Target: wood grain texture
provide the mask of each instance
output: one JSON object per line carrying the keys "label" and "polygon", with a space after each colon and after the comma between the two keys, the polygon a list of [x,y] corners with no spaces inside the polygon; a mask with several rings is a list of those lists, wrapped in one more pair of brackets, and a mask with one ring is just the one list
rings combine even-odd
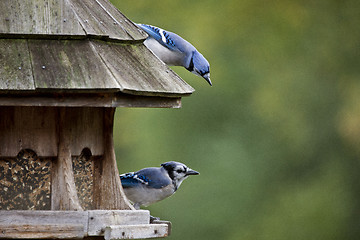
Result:
{"label": "wood grain texture", "polygon": [[119,209],[123,210],[130,209],[134,209],[127,199],[123,191],[120,180],[119,173],[117,166],[114,148],[113,137],[113,124],[114,118],[115,108],[104,108],[104,136],[104,153],[103,158],[99,161],[95,162],[94,185],[94,201],[95,209],[104,209],[108,210],[113,209]]}
{"label": "wood grain texture", "polygon": [[[35,90],[34,80],[32,74],[31,64],[27,42],[26,40],[20,39],[14,39],[10,41],[6,39],[0,39],[0,90]],[[4,1],[0,1],[0,4]]]}
{"label": "wood grain texture", "polygon": [[[14,157],[23,149],[33,149],[41,157],[52,157],[57,156],[58,148],[57,143],[58,139],[57,124],[59,108],[53,107],[0,107],[0,157]],[[84,107],[80,108],[68,108],[65,114],[66,122],[71,123],[64,126],[65,130],[69,133],[68,138],[71,143],[70,148],[71,155],[79,156],[84,148],[89,148],[93,155],[103,155],[104,150],[103,143],[103,112],[102,108],[93,108]]]}
{"label": "wood grain texture", "polygon": [[44,35],[75,35],[86,36],[70,5],[66,0],[34,0],[30,1],[16,0],[7,1],[3,0],[0,3],[0,34],[12,34],[31,35],[35,34]]}
{"label": "wood grain texture", "polygon": [[56,119],[56,112],[54,108],[42,107],[0,107],[0,156],[5,157],[7,156],[14,157],[23,149],[31,149],[35,151],[37,155],[42,157],[51,156],[56,156],[57,152]]}
{"label": "wood grain texture", "polygon": [[112,225],[124,225],[145,224],[149,224],[150,215],[149,211],[145,210],[92,210],[94,211],[89,211],[89,215],[88,236],[96,236],[103,235],[106,227]]}
{"label": "wood grain texture", "polygon": [[72,144],[70,146],[71,156],[78,156],[82,153],[83,149],[88,148],[91,152],[91,154],[96,156],[104,154],[103,131],[103,120],[104,108],[77,107],[75,108],[64,108],[65,120],[67,124],[63,126],[65,131],[67,134],[68,141]]}
{"label": "wood grain texture", "polygon": [[103,37],[109,38],[115,40],[129,41],[134,40],[143,40],[148,36],[141,31],[133,24],[129,23],[129,20],[116,9],[109,1],[105,0],[82,1],[74,0],[69,0],[82,26],[87,34],[92,36]]}
{"label": "wood grain texture", "polygon": [[164,237],[168,236],[168,225],[166,224],[150,224],[146,225],[112,225],[105,228],[105,232],[104,237],[105,240],[130,239],[135,239],[139,238],[143,239],[152,238],[157,238]]}
{"label": "wood grain texture", "polygon": [[119,84],[122,92],[137,95],[177,97],[191,94],[195,90],[184,81],[146,48],[143,44],[131,45],[126,45],[111,43],[106,43],[99,41],[92,41],[92,45],[93,45],[115,77]]}
{"label": "wood grain texture", "polygon": [[22,90],[27,90],[23,95],[35,90],[39,93],[60,92],[96,92],[100,93],[113,92],[122,92],[133,95],[173,97],[180,97],[189,95],[195,90],[185,82],[147,49],[143,44],[135,44],[131,45],[92,40],[38,40],[32,39],[26,40],[2,39],[3,46],[0,45],[0,59],[4,59],[0,64],[1,81],[0,86],[0,96],[2,92],[6,94],[11,90],[20,94]]}
{"label": "wood grain texture", "polygon": [[35,0],[31,1],[11,0],[2,0],[0,4],[0,61],[0,91],[0,97],[12,92],[20,95],[32,92],[40,93],[89,92],[103,93],[110,92],[120,92],[133,95],[147,96],[180,97],[189,95],[195,90],[185,82],[146,48],[142,43],[148,36],[107,0]]}
{"label": "wood grain texture", "polygon": [[83,225],[73,224],[46,224],[40,225],[30,224],[22,225],[16,224],[12,224],[6,225],[0,224],[0,238],[5,238],[28,239],[79,239],[84,237]]}
{"label": "wood grain texture", "polygon": [[82,94],[27,94],[26,96],[11,94],[0,96],[0,106],[35,106],[74,107],[119,107],[164,108],[181,108],[181,97],[170,97],[172,98],[149,96],[139,96],[119,93],[107,94],[84,93]]}
{"label": "wood grain texture", "polygon": [[6,239],[13,238],[18,239],[31,238],[71,238],[96,237],[105,237],[105,239],[119,239],[160,237],[169,236],[168,224],[164,222],[160,222],[157,224],[149,224],[149,219],[150,213],[146,210],[100,210],[78,211],[8,211],[0,210],[0,239]]}
{"label": "wood grain texture", "polygon": [[97,53],[92,50],[92,47],[88,41],[78,40],[64,40],[60,41],[46,40],[28,40],[33,69],[34,79],[36,88],[49,90],[54,89],[75,89],[79,90],[84,89],[94,89],[111,91],[116,91],[120,86],[114,78]]}
{"label": "wood grain texture", "polygon": [[67,131],[66,125],[70,124],[66,118],[66,108],[60,108],[59,113],[58,122],[59,120],[58,129],[58,134],[59,136],[57,160],[53,162],[52,173],[52,185],[51,208],[53,210],[82,210],[78,197],[74,180],[74,175],[72,165],[71,152],[70,147],[71,143],[69,137],[71,132]]}
{"label": "wood grain texture", "polygon": [[85,234],[88,230],[88,212],[84,211],[49,211],[39,210],[35,211],[27,210],[28,211],[22,210],[14,210],[12,211],[0,210],[0,224],[7,225],[43,225],[47,224],[56,225],[56,224],[63,225],[69,224],[72,225],[83,225],[83,231]]}

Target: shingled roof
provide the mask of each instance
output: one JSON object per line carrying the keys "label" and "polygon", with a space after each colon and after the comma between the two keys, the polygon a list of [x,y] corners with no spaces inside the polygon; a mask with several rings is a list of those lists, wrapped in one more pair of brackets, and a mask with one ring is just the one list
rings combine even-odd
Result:
{"label": "shingled roof", "polygon": [[6,94],[33,94],[74,93],[115,93],[129,95],[172,97],[182,97],[190,94],[195,90],[185,82],[147,49],[142,43],[147,35],[127,18],[107,0],[31,0],[27,1],[19,0],[1,0],[0,5],[0,97]]}

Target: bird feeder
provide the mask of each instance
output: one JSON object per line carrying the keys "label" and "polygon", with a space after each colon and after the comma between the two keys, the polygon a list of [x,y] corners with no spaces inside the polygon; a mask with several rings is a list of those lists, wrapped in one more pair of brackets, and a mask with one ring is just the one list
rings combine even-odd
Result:
{"label": "bird feeder", "polygon": [[[0,5],[0,239],[92,238],[119,239],[164,237],[169,234],[169,224],[150,224],[149,210],[134,210],[123,193],[114,151],[113,134],[114,115],[116,107],[181,108],[181,98],[191,94],[194,90],[146,48],[142,43],[148,36],[106,0],[1,0]],[[123,160],[119,159],[120,168]]]}

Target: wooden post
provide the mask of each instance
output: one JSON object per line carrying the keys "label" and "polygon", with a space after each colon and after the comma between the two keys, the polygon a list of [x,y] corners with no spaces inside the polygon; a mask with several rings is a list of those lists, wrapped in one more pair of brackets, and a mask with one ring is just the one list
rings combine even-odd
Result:
{"label": "wooden post", "polygon": [[113,127],[115,108],[104,108],[103,134],[104,140],[104,153],[102,161],[96,161],[95,165],[94,192],[95,209],[120,209],[124,210],[129,209],[134,209],[127,199],[123,191],[120,180],[119,173],[117,166],[114,148],[113,137]]}
{"label": "wooden post", "polygon": [[59,121],[58,126],[58,155],[57,159],[53,163],[52,185],[52,189],[51,206],[52,210],[82,210],[78,197],[74,180],[74,175],[73,171],[69,137],[71,136],[69,132],[67,132],[65,127],[68,123],[66,120],[66,108],[59,108],[58,113],[58,117]]}

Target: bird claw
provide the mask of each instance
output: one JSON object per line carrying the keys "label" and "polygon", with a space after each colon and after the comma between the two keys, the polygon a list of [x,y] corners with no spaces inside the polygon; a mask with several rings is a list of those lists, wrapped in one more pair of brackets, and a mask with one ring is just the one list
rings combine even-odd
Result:
{"label": "bird claw", "polygon": [[159,217],[155,217],[150,215],[150,223],[154,223],[152,222],[157,221],[161,219]]}

